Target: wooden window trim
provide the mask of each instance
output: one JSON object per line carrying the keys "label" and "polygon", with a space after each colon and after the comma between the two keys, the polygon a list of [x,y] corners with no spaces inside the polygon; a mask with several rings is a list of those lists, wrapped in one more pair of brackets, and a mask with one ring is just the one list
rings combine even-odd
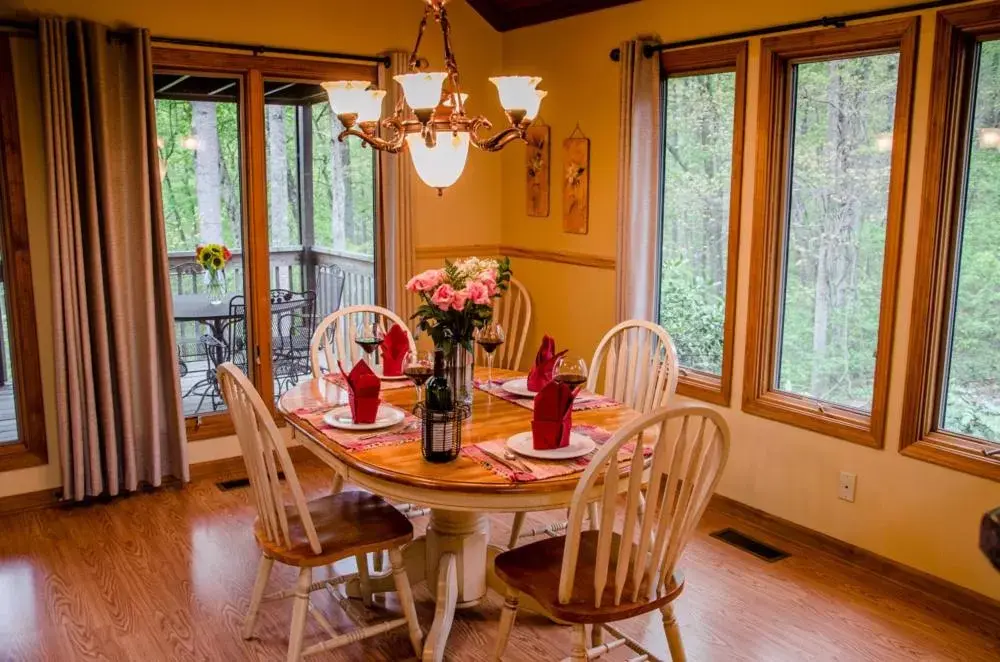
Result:
{"label": "wooden window trim", "polygon": [[0,445],[0,471],[43,465],[48,462],[44,411],[30,255],[27,212],[18,114],[10,35],[0,34],[0,172],[0,202],[0,239],[4,261],[4,275],[7,291],[11,362],[19,442]]}
{"label": "wooden window trim", "polygon": [[[799,33],[763,39],[761,43],[759,99],[750,292],[742,408],[745,412],[874,448],[883,447],[888,399],[888,392],[908,154],[919,17],[909,17],[834,29]],[[788,101],[790,64],[810,60],[883,52],[899,52],[899,63],[883,274],[871,415],[774,389],[773,382],[775,371],[779,287],[789,133]]]}
{"label": "wooden window trim", "polygon": [[735,327],[738,269],[739,237],[741,213],[746,100],[746,75],[748,42],[744,40],[673,51],[664,51],[661,55],[661,67],[664,80],[669,76],[706,74],[731,71],[735,73],[735,84],[729,218],[726,266],[727,276],[723,331],[723,349],[721,374],[717,375],[684,367],[679,370],[677,392],[681,395],[724,406],[730,405],[735,337]]}
{"label": "wooden window trim", "polygon": [[[330,80],[370,80],[377,83],[377,65],[339,62],[328,60],[256,55],[186,47],[161,47],[152,48],[153,66],[157,72],[219,75],[240,79],[241,202],[242,207],[244,254],[247,266],[245,287],[248,294],[248,328],[251,339],[270,335],[270,307],[269,254],[264,103],[263,80],[284,79],[317,83]],[[236,433],[227,411],[185,418],[188,441],[195,441],[230,435]],[[276,411],[273,400],[272,359],[270,352],[262,350],[256,340],[252,340],[254,368],[250,379],[281,426],[285,421]],[[381,261],[376,250],[376,274]]]}
{"label": "wooden window trim", "polygon": [[916,263],[922,267],[916,270],[911,316],[904,403],[899,452],[904,455],[1000,482],[1000,457],[987,458],[982,450],[996,447],[976,438],[938,429],[940,381],[945,350],[943,346],[957,237],[955,233],[965,176],[964,168],[969,144],[968,136],[974,47],[982,38],[1000,38],[1000,1],[988,4],[940,12],[936,23],[929,116],[929,131],[925,163],[920,226]]}

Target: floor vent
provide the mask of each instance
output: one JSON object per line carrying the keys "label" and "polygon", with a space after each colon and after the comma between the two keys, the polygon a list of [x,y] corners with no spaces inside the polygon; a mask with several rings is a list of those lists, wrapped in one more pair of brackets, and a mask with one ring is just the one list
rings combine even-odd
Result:
{"label": "floor vent", "polygon": [[726,528],[709,534],[713,537],[743,550],[767,562],[775,562],[788,557],[788,553],[771,546],[763,542],[748,536],[733,528]]}
{"label": "floor vent", "polygon": [[[217,482],[216,484],[217,488],[222,491],[226,491],[248,487],[250,485],[249,478],[245,477]],[[279,471],[278,476],[279,480],[284,480],[284,473]]]}

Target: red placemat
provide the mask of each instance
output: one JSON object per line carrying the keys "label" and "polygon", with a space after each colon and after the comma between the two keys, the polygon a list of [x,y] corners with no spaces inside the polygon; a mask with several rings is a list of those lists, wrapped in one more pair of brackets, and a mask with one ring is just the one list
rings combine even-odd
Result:
{"label": "red placemat", "polygon": [[[395,379],[389,380],[384,378],[380,378],[382,392],[383,391],[395,390],[409,388],[413,387],[413,383],[408,379]],[[325,373],[323,378],[327,381],[341,388],[345,388],[346,384],[342,375],[338,373]]]}
{"label": "red placemat", "polygon": [[[551,461],[525,457],[518,454],[515,464],[524,466],[531,471],[518,470],[503,460],[506,439],[491,440],[462,448],[462,454],[477,462],[494,473],[512,482],[529,482],[573,474],[583,472],[602,445],[611,438],[612,433],[600,427],[589,425],[574,425],[572,431],[589,437],[597,444],[598,449],[588,455],[568,460]],[[635,453],[635,442],[631,441],[619,448],[618,457],[620,462],[629,462]],[[644,447],[643,454],[649,457],[652,453],[652,448]]]}
{"label": "red placemat", "polygon": [[303,397],[283,403],[293,416],[310,424],[321,432],[323,436],[350,452],[359,452],[385,446],[403,444],[421,440],[420,419],[406,411],[403,422],[382,431],[373,431],[353,432],[330,427],[323,419],[326,413],[332,409],[344,405],[334,403],[304,394]]}
{"label": "red placemat", "polygon": [[[515,395],[503,389],[502,384],[509,380],[494,380],[487,388],[485,380],[477,380],[473,383],[477,389],[499,398],[530,410],[534,410],[534,398]],[[573,411],[583,411],[620,406],[619,402],[605,396],[593,394],[588,391],[581,391],[582,398],[573,401]],[[511,379],[522,379],[519,377]]]}

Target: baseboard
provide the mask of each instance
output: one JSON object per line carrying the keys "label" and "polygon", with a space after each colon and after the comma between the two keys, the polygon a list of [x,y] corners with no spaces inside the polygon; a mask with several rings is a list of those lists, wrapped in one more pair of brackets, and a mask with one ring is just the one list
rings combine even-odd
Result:
{"label": "baseboard", "polygon": [[937,597],[967,612],[971,621],[986,619],[1000,628],[1000,603],[986,596],[961,586],[822,533],[765,512],[716,493],[712,498],[710,506],[713,510],[741,520],[764,532],[821,552],[900,584]]}
{"label": "baseboard", "polygon": [[[61,505],[62,487],[57,487],[51,489],[0,497],[0,516],[8,515],[54,507]],[[190,477],[192,482],[205,481],[217,482],[247,477],[242,455],[229,458],[225,458],[190,465]],[[296,465],[313,463],[320,464],[315,456],[302,446],[293,446],[288,448],[290,457]],[[178,481],[169,478],[164,481],[164,486],[177,484]]]}

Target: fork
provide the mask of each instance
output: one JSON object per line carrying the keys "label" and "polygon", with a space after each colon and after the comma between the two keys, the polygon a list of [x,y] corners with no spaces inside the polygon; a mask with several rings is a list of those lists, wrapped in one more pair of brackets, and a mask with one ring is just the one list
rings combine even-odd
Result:
{"label": "fork", "polygon": [[417,421],[412,421],[398,430],[393,431],[389,430],[381,430],[375,433],[370,434],[358,437],[358,440],[367,440],[384,435],[401,433],[406,432],[417,427],[418,423]]}

